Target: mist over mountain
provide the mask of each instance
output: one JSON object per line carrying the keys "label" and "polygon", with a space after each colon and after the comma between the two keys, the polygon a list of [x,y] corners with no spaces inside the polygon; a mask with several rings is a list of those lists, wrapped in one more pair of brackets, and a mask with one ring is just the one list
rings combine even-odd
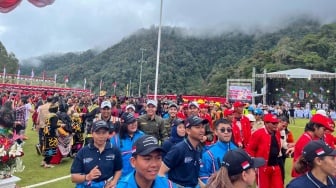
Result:
{"label": "mist over mountain", "polygon": [[[269,72],[299,67],[332,72],[336,64],[336,24],[325,24],[313,19],[300,19],[294,21],[286,26],[273,31],[268,31],[256,29],[250,32],[234,30],[218,33],[214,32],[194,33],[189,28],[173,27],[162,27],[160,59],[159,84],[158,92],[163,93],[225,95],[226,90],[226,80],[230,78],[251,78],[252,67],[256,67],[257,72],[261,73],[265,67]],[[42,75],[44,70],[47,77],[52,77],[57,74],[57,82],[64,82],[64,76],[69,77],[69,86],[82,86],[85,77],[87,81],[87,87],[95,91],[99,90],[99,82],[103,80],[103,89],[107,89],[108,93],[112,92],[112,83],[117,82],[117,94],[125,94],[127,83],[131,90],[131,94],[138,95],[141,53],[140,49],[144,48],[142,79],[141,89],[142,93],[153,92],[154,87],[157,41],[158,28],[154,26],[147,29],[141,29],[112,46],[102,51],[94,50],[48,55],[37,57],[20,62],[21,74],[30,75],[32,68],[36,75]],[[16,72],[18,67],[12,71]]]}

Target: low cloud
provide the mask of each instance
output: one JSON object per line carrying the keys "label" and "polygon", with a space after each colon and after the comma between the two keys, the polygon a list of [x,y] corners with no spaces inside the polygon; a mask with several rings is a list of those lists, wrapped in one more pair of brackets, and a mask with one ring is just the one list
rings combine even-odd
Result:
{"label": "low cloud", "polygon": [[[0,41],[4,44],[8,51],[13,52],[20,60],[49,53],[78,52],[93,48],[105,48],[118,42],[123,38],[142,28],[148,28],[159,23],[160,1],[146,0],[120,0],[78,1],[58,0],[53,4],[43,8],[38,8],[25,1],[12,12],[1,15],[0,26]],[[336,22],[336,1],[326,0],[317,1],[313,0],[284,0],[280,1],[258,0],[251,1],[241,0],[232,1],[214,0],[209,1],[199,0],[163,0],[163,11],[162,24],[166,26],[181,27],[186,28],[189,34],[198,35],[215,35],[225,31],[242,31],[247,33],[256,31],[271,32],[283,27],[294,19],[306,15],[323,23]]]}

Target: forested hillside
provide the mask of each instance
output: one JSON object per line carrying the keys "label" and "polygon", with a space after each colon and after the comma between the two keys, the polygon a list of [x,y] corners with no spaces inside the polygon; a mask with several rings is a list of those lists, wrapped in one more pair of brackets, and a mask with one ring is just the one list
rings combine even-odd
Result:
{"label": "forested hillside", "polygon": [[[162,31],[159,79],[159,93],[173,93],[225,95],[226,87],[226,79],[231,78],[251,78],[252,67],[256,67],[257,73],[261,73],[265,67],[269,72],[294,68],[304,68],[332,72],[336,64],[336,24],[321,25],[316,21],[299,20],[285,28],[272,33],[263,33],[245,34],[238,32],[227,32],[217,36],[197,37],[188,35],[183,28],[164,27]],[[89,51],[78,53],[70,53],[54,56],[36,57],[42,63],[37,67],[28,66],[28,61],[21,62],[21,73],[29,75],[33,67],[36,75],[42,75],[43,70],[51,78],[56,72],[58,76],[58,82],[62,82],[65,75],[69,76],[69,86],[82,86],[85,77],[87,81],[87,87],[97,91],[99,87],[99,82],[103,79],[103,88],[111,88],[112,82],[117,82],[117,94],[123,94],[127,85],[131,80],[133,94],[137,96],[140,68],[141,53],[140,48],[145,48],[144,55],[142,78],[142,92],[146,93],[148,84],[151,92],[154,90],[157,41],[158,29],[153,27],[149,29],[142,29],[102,52]],[[15,73],[18,70],[14,67],[11,71]],[[3,49],[0,53],[2,60]],[[4,57],[10,58],[10,54]]]}
{"label": "forested hillside", "polygon": [[[4,45],[3,45],[0,40],[0,72],[3,73],[3,71],[6,71],[6,73],[12,73],[17,72],[17,70],[19,66],[19,62],[18,60],[13,53],[8,53]],[[2,68],[2,72],[1,70]]]}

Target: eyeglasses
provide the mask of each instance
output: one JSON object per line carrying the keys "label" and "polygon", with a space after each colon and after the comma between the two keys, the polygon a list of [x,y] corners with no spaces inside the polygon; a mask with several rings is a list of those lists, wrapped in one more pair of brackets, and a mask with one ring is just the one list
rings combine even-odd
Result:
{"label": "eyeglasses", "polygon": [[226,133],[231,133],[232,132],[232,128],[222,128],[218,130],[222,133],[228,132]]}

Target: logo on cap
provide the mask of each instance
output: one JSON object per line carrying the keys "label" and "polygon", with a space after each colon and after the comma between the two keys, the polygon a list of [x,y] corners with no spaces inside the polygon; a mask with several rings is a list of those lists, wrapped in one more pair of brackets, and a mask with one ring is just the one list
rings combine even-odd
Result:
{"label": "logo on cap", "polygon": [[241,165],[244,170],[250,167],[250,165],[248,161],[243,161],[245,162],[241,163]]}
{"label": "logo on cap", "polygon": [[318,156],[325,154],[325,150],[324,152],[323,148],[320,148],[315,151]]}

